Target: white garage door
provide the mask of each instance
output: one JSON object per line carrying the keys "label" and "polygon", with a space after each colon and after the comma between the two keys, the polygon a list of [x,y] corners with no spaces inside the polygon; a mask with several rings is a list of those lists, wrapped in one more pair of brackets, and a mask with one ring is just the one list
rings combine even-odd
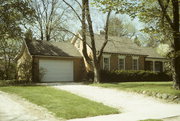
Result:
{"label": "white garage door", "polygon": [[39,59],[39,70],[44,73],[42,77],[41,82],[50,82],[67,81],[73,81],[73,61],[65,60],[45,60],[41,59],[40,61]]}

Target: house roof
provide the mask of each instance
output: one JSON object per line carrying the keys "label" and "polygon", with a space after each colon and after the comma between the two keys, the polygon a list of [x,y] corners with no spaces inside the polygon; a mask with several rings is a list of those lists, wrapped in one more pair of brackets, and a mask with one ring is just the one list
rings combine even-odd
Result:
{"label": "house roof", "polygon": [[75,47],[69,42],[50,42],[39,40],[35,40],[33,41],[26,41],[26,44],[31,55],[49,56],[54,56],[71,57],[81,57],[81,55]]}
{"label": "house roof", "polygon": [[[164,57],[157,53],[155,49],[154,48],[144,47],[140,47],[138,46],[134,43],[129,38],[125,37],[119,37],[113,36],[109,36],[109,40],[106,46],[105,45],[104,52],[107,53],[116,53],[123,54],[140,55],[147,56],[149,58],[164,58]],[[101,46],[102,47],[104,40],[105,40],[104,35],[101,35],[95,34],[95,38],[96,42],[95,40],[97,50],[100,50]],[[87,43],[91,48],[91,40],[89,35],[87,35]]]}
{"label": "house roof", "polygon": [[[104,52],[107,53],[112,53],[127,54],[138,55],[142,55],[146,56],[149,54],[142,52],[141,48],[134,43],[128,38],[124,37],[121,37],[109,36],[109,40],[107,44],[104,49]],[[95,42],[97,50],[100,50],[101,46],[102,47],[104,40],[105,40],[103,35],[99,35],[95,34],[95,40],[96,40]],[[91,48],[91,40],[89,35],[87,35],[87,43]]]}
{"label": "house roof", "polygon": [[163,58],[161,59],[165,58],[164,59],[166,58],[164,57],[158,53],[157,52],[155,48],[145,47],[141,47],[141,49],[143,52],[148,54],[147,58]]}

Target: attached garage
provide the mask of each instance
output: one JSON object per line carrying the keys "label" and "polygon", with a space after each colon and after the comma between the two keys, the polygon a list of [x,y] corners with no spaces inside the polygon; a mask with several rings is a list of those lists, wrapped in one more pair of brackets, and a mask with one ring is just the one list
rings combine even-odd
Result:
{"label": "attached garage", "polygon": [[60,82],[64,81],[62,82],[69,81],[74,81],[73,74],[74,76],[73,71],[73,61],[71,60],[54,60],[44,59],[40,59],[39,62],[39,70],[42,70],[44,72],[42,76],[41,82]]}
{"label": "attached garage", "polygon": [[[28,77],[29,80],[35,82],[63,82],[76,81],[80,81],[84,78],[85,72],[84,62],[82,56],[74,46],[69,42],[50,42],[38,40],[33,40],[31,41],[25,41],[23,45],[23,47],[20,54],[17,58],[18,66],[18,79],[21,80],[27,80],[27,79],[23,77]],[[21,76],[21,75],[25,75],[26,76]],[[19,69],[22,68],[24,69]],[[27,70],[28,67],[28,72]],[[19,78],[22,77],[24,78]]]}

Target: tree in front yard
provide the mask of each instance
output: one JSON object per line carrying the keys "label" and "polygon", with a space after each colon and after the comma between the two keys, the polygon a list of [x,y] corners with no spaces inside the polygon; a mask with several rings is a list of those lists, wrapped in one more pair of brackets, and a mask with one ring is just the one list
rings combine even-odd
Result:
{"label": "tree in front yard", "polygon": [[[108,10],[107,15],[106,23],[105,27],[105,31],[104,42],[99,52],[98,50],[97,52],[96,47],[94,33],[92,21],[90,7],[90,1],[88,0],[81,0],[82,3],[78,2],[80,1],[74,0],[77,5],[81,8],[81,17],[78,13],[74,8],[73,5],[72,5],[65,0],[63,0],[66,5],[69,6],[76,15],[79,20],[80,20],[81,24],[82,35],[83,49],[83,55],[87,63],[93,67],[94,75],[94,83],[96,83],[100,82],[100,62],[102,55],[103,51],[105,47],[108,42],[108,27],[110,15],[111,13],[111,9]],[[87,29],[90,35],[91,43],[92,58],[89,57],[87,52],[86,43],[86,39]],[[87,20],[87,25],[86,23]],[[87,26],[88,24],[88,28]]]}
{"label": "tree in front yard", "polygon": [[[98,3],[100,3],[103,5],[111,5],[111,9],[116,10],[117,13],[124,13],[129,15],[133,18],[138,17],[140,21],[146,23],[146,27],[142,30],[147,33],[154,34],[154,35],[159,37],[159,39],[163,38],[163,40],[168,41],[169,41],[173,50],[171,53],[171,56],[174,73],[173,72],[174,88],[179,89],[180,89],[180,20],[179,16],[180,12],[179,5],[179,0],[139,0],[135,1],[131,0],[120,0],[122,1],[116,0],[112,0],[114,1],[108,0],[94,0]],[[107,7],[103,10],[109,9]]]}

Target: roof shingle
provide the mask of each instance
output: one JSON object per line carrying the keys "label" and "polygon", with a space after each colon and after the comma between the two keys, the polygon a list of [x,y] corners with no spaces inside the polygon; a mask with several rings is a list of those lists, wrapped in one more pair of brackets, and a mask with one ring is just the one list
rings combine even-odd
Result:
{"label": "roof shingle", "polygon": [[[109,40],[107,44],[104,49],[104,52],[107,53],[112,53],[127,54],[138,55],[142,55],[146,56],[147,54],[142,52],[140,48],[128,38],[123,37],[119,37],[109,36]],[[95,41],[97,51],[98,49],[99,51],[102,46],[104,41],[105,41],[104,36],[100,35],[95,34],[97,35],[95,35]],[[87,42],[90,47],[92,45],[90,44],[91,42],[90,36],[87,36]]]}
{"label": "roof shingle", "polygon": [[[138,46],[134,43],[129,38],[125,37],[119,37],[113,36],[109,36],[109,40],[107,44],[104,49],[104,52],[107,53],[111,53],[126,54],[137,55],[141,55],[146,56],[152,58],[164,58],[164,57],[157,53],[155,49],[154,48],[144,47],[140,47]],[[103,44],[103,43],[105,40],[104,36],[102,35],[95,34],[95,39],[96,49],[99,50],[100,50]],[[91,40],[89,35],[87,35],[87,43],[91,48]]]}
{"label": "roof shingle", "polygon": [[73,45],[69,42],[50,42],[39,40],[35,40],[33,41],[26,41],[26,44],[28,48],[31,55],[37,55],[50,56],[54,56],[71,57],[81,57],[81,55]]}

